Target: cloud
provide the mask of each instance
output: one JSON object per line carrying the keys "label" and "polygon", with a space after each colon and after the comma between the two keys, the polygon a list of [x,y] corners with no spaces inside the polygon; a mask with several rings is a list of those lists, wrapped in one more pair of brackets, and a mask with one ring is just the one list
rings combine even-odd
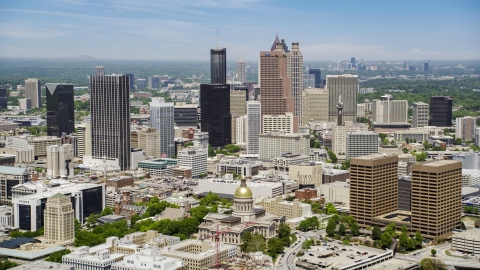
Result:
{"label": "cloud", "polygon": [[408,51],[412,54],[417,54],[421,53],[421,50],[416,48],[413,48]]}
{"label": "cloud", "polygon": [[0,36],[5,37],[15,38],[28,39],[47,39],[55,37],[63,36],[66,34],[56,29],[50,29],[42,27],[31,27],[25,26],[18,24],[4,23],[0,23]]}

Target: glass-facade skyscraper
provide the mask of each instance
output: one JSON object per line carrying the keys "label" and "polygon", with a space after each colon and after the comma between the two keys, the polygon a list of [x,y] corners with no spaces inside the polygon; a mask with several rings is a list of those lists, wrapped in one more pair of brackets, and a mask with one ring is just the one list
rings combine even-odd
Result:
{"label": "glass-facade skyscraper", "polygon": [[211,84],[226,84],[226,48],[215,48],[211,50]]}
{"label": "glass-facade skyscraper", "polygon": [[163,157],[167,157],[169,158],[175,155],[174,130],[174,102],[165,102],[164,98],[153,98],[150,104],[150,126],[155,128],[160,134],[160,152]]}
{"label": "glass-facade skyscraper", "polygon": [[430,103],[429,107],[430,109],[428,126],[448,127],[452,126],[452,108],[453,97],[449,96],[434,96],[430,98]]}
{"label": "glass-facade skyscraper", "polygon": [[319,69],[309,69],[309,74],[313,74],[314,76],[314,82],[315,88],[319,88],[323,87],[323,84],[321,78],[321,70]]}
{"label": "glass-facade skyscraper", "polygon": [[230,99],[230,85],[226,84],[200,84],[200,98],[201,116],[200,120],[201,126],[201,132],[209,132],[209,144],[213,147],[221,147],[231,143],[231,128]]}
{"label": "glass-facade skyscraper", "polygon": [[53,83],[46,83],[46,98],[47,108],[46,112],[47,132],[48,136],[55,136],[60,137],[63,133],[70,134],[74,132],[74,120],[75,122],[74,113],[74,88],[73,84]]}

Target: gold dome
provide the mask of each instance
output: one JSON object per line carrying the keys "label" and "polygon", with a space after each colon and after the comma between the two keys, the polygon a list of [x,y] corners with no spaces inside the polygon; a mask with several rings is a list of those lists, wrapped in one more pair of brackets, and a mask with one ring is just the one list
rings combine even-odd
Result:
{"label": "gold dome", "polygon": [[245,179],[244,178],[241,182],[241,183],[240,187],[237,188],[234,194],[235,197],[240,198],[249,198],[253,197],[253,195],[251,189],[247,187]]}

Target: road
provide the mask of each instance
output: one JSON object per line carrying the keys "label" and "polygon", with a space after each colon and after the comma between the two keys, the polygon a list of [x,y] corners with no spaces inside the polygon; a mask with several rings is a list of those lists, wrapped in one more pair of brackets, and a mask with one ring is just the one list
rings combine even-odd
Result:
{"label": "road", "polygon": [[275,265],[275,269],[284,270],[296,270],[295,265],[296,255],[301,249],[303,242],[311,238],[317,239],[320,234],[324,234],[326,230],[319,230],[316,232],[307,232],[293,231],[298,233],[296,235],[298,240],[286,250],[284,256],[277,260]]}

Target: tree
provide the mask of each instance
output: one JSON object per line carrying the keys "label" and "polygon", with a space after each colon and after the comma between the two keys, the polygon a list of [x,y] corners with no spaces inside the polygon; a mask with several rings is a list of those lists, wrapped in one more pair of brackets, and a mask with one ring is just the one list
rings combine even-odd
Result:
{"label": "tree", "polygon": [[266,243],[265,238],[261,235],[256,233],[252,235],[251,240],[247,245],[246,250],[247,253],[260,251],[263,252],[266,248]]}
{"label": "tree", "polygon": [[378,134],[379,136],[382,140],[386,138],[387,138],[388,135],[384,133],[380,133]]}
{"label": "tree", "polygon": [[46,261],[54,262],[58,263],[62,263],[62,256],[70,253],[72,252],[68,249],[64,249],[66,250],[57,251],[50,254],[45,260]]}
{"label": "tree", "polygon": [[344,224],[342,223],[341,223],[338,230],[339,230],[339,234],[342,236],[344,236],[346,232],[346,228]]}
{"label": "tree", "polygon": [[378,226],[374,226],[374,227],[372,231],[372,239],[376,240],[380,240],[381,236],[381,231],[379,227]]}
{"label": "tree", "polygon": [[330,202],[328,203],[327,203],[326,207],[326,211],[327,215],[334,215],[338,214],[338,213],[334,205]]}
{"label": "tree", "polygon": [[407,148],[404,148],[402,149],[403,153],[407,154],[409,151]]}
{"label": "tree", "polygon": [[289,226],[285,223],[281,223],[279,226],[278,233],[278,237],[281,238],[286,237],[284,236],[289,236],[291,234],[291,230]]}
{"label": "tree", "polygon": [[11,260],[5,259],[7,260],[0,260],[0,270],[4,270],[12,268],[17,266],[19,265],[15,262],[9,261]]}
{"label": "tree", "polygon": [[331,218],[328,222],[328,223],[326,227],[326,232],[328,236],[333,237],[335,234],[336,224],[334,220],[332,219]]}
{"label": "tree", "polygon": [[434,258],[437,252],[435,249],[431,249],[431,254]]}
{"label": "tree", "polygon": [[407,234],[408,236],[408,229],[404,224],[401,228],[401,232]]}
{"label": "tree", "polygon": [[411,143],[410,142],[409,138],[407,138],[405,139],[406,143],[407,144]]}
{"label": "tree", "polygon": [[446,270],[447,268],[447,266],[441,261],[437,259],[425,258],[420,261],[420,269],[425,270]]}
{"label": "tree", "polygon": [[313,238],[305,241],[304,241],[302,245],[302,249],[307,250],[309,249],[309,247],[315,244],[315,240]]}
{"label": "tree", "polygon": [[396,234],[396,227],[394,223],[391,223],[387,225],[385,231],[385,232],[389,233],[391,237],[394,237]]}
{"label": "tree", "polygon": [[247,247],[249,243],[250,243],[252,239],[252,235],[251,232],[247,231],[241,235],[242,245],[241,243],[240,247],[242,251],[242,252],[246,252]]}
{"label": "tree", "polygon": [[269,251],[268,252],[269,255],[273,257],[271,258],[276,258],[278,254],[282,252],[284,248],[284,244],[280,239],[276,238],[270,238],[267,243]]}
{"label": "tree", "polygon": [[392,238],[390,234],[386,232],[385,232],[381,234],[381,238],[380,239],[382,248],[386,248],[391,246],[392,242]]}
{"label": "tree", "polygon": [[455,145],[461,145],[463,142],[464,141],[460,138],[456,138],[454,142]]}
{"label": "tree", "polygon": [[467,230],[467,229],[464,222],[462,220],[461,225],[461,229],[463,230]]}
{"label": "tree", "polygon": [[359,227],[357,223],[355,222],[353,222],[350,226],[350,230],[352,235],[354,236],[358,236],[360,234],[359,229]]}
{"label": "tree", "polygon": [[423,237],[419,231],[417,231],[415,235],[415,241],[417,246],[422,244],[423,238]]}
{"label": "tree", "polygon": [[336,155],[333,151],[329,150],[328,149],[328,153],[327,151],[329,157],[332,162],[333,163],[337,163],[338,160]]}
{"label": "tree", "polygon": [[408,241],[409,239],[407,234],[406,233],[402,233],[399,238],[399,242],[402,248],[406,250],[409,249],[409,241]]}
{"label": "tree", "polygon": [[423,152],[421,153],[416,155],[416,160],[417,162],[421,162],[426,161],[427,156],[426,153],[427,152]]}
{"label": "tree", "polygon": [[342,164],[341,169],[344,170],[348,170],[350,167],[350,161],[348,158],[346,161],[341,163]]}

